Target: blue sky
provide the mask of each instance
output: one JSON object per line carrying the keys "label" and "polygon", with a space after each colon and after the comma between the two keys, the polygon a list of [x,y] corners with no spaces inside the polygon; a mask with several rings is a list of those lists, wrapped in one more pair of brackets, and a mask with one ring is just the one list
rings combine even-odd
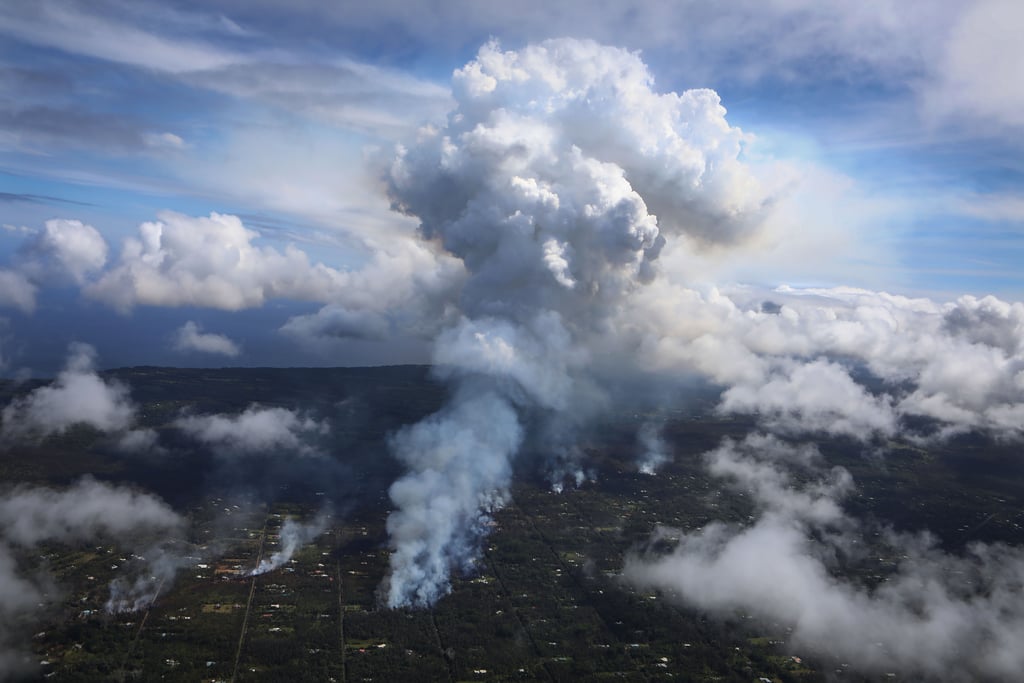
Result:
{"label": "blue sky", "polygon": [[[948,301],[964,294],[1024,300],[1024,81],[1024,48],[1012,31],[1024,21],[1024,10],[1014,1],[948,2],[597,2],[536,3],[444,2],[416,8],[400,2],[351,3],[220,0],[193,2],[12,0],[0,10],[0,267],[35,293],[32,306],[12,295],[0,296],[0,354],[5,375],[53,373],[70,340],[96,345],[103,365],[346,365],[429,360],[429,334],[416,331],[398,305],[378,311],[338,303],[338,297],[374,299],[422,289],[413,279],[432,267],[416,241],[416,220],[394,213],[380,180],[397,144],[414,140],[421,126],[442,123],[452,106],[451,76],[491,38],[510,50],[565,35],[641,52],[659,93],[709,87],[719,93],[730,123],[748,134],[743,158],[769,176],[791,173],[775,223],[785,223],[785,245],[752,246],[727,259],[707,259],[690,276],[701,283],[807,287],[852,286]],[[266,286],[263,295],[239,300],[119,292],[128,275],[104,288],[95,284],[122,265],[122,244],[168,211],[181,217],[181,232],[205,229],[188,222],[215,214],[237,216],[250,234],[241,240],[272,269],[273,253],[302,252],[311,272],[322,264],[320,285],[243,280],[239,287]],[[92,227],[106,245],[103,262],[70,278],[59,268],[39,265],[48,220],[71,219]],[[235,357],[176,346],[176,334],[188,320],[238,343]],[[297,322],[326,309],[330,330]]]}

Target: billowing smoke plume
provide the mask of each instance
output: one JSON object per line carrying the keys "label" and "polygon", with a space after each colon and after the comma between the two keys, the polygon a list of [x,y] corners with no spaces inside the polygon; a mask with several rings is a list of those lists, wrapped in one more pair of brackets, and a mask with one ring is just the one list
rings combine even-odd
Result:
{"label": "billowing smoke plume", "polygon": [[[659,588],[691,605],[725,615],[741,610],[791,629],[791,646],[841,658],[858,670],[895,671],[942,680],[1015,679],[1024,661],[1019,643],[1024,631],[1024,550],[998,545],[972,544],[964,557],[940,552],[931,536],[884,532],[885,552],[901,558],[895,572],[873,589],[835,575],[839,558],[856,563],[858,553],[868,549],[869,534],[839,506],[843,496],[852,490],[852,481],[845,469],[822,470],[814,446],[799,447],[759,434],[738,443],[729,440],[706,456],[709,471],[753,496],[761,516],[747,528],[715,523],[693,533],[661,529],[655,539],[679,538],[669,554],[628,558],[623,577],[638,586]],[[789,472],[795,468],[810,482],[799,487]]]}
{"label": "billowing smoke plume", "polygon": [[32,548],[41,543],[51,541],[68,543],[100,540],[124,543],[134,547],[144,547],[157,536],[163,537],[179,535],[183,519],[162,501],[150,495],[85,478],[68,489],[60,490],[41,487],[20,486],[0,495],[0,679],[24,673],[28,661],[20,653],[20,641],[25,634],[17,632],[16,625],[44,604],[54,592],[46,575],[25,576],[19,568],[15,556],[16,549]]}
{"label": "billowing smoke plume", "polygon": [[552,472],[579,475],[570,416],[600,400],[600,390],[590,378],[591,341],[613,333],[612,321],[636,290],[655,276],[655,263],[669,233],[686,233],[695,243],[727,245],[752,231],[766,201],[753,176],[738,159],[744,134],[726,122],[725,111],[714,91],[656,94],[646,67],[635,54],[585,41],[556,40],[509,53],[490,43],[452,79],[456,107],[441,130],[425,130],[415,145],[400,149],[387,177],[394,207],[420,220],[422,235],[462,261],[468,276],[452,307],[458,312],[436,339],[435,361],[458,387],[451,405],[422,423],[402,431],[393,441],[394,452],[411,470],[390,489],[397,509],[387,521],[393,550],[386,591],[389,606],[429,605],[448,590],[449,571],[472,564],[488,514],[505,500],[512,459],[522,442],[522,418],[529,413],[551,437]]}
{"label": "billowing smoke plume", "polygon": [[323,533],[330,519],[326,513],[322,513],[314,519],[306,523],[298,522],[291,518],[286,519],[279,532],[279,540],[280,548],[268,558],[263,558],[255,568],[248,572],[249,576],[260,575],[274,570],[282,566],[289,561],[300,548],[316,538]]}

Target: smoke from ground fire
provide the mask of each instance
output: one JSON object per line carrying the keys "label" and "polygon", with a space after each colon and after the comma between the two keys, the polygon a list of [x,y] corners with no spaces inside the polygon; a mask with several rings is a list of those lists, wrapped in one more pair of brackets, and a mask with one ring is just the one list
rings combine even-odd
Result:
{"label": "smoke from ground fire", "polygon": [[279,542],[280,548],[268,557],[261,560],[258,565],[247,573],[248,576],[260,575],[275,570],[287,563],[299,549],[323,533],[329,522],[328,514],[322,513],[308,523],[298,522],[291,518],[286,519],[279,532]]}
{"label": "smoke from ground fire", "polygon": [[[475,60],[454,73],[453,88],[457,104],[443,129],[425,131],[414,145],[399,150],[388,175],[389,192],[397,209],[420,219],[422,235],[463,261],[469,275],[456,300],[448,302],[459,312],[436,339],[435,361],[457,389],[449,407],[402,432],[392,441],[395,453],[410,469],[390,490],[397,509],[387,521],[393,551],[386,595],[389,606],[429,605],[448,590],[450,570],[472,564],[485,521],[506,498],[511,465],[522,438],[522,412],[543,411],[552,433],[564,432],[552,452],[571,452],[573,415],[591,400],[584,395],[597,389],[591,379],[592,341],[613,332],[612,322],[636,290],[657,276],[655,263],[668,235],[685,231],[702,243],[729,243],[749,232],[765,202],[751,173],[737,160],[744,134],[728,124],[717,95],[708,89],[658,95],[643,62],[633,53],[588,42],[561,40],[503,53],[495,43],[484,46]],[[566,459],[553,478],[577,474],[573,457]]]}

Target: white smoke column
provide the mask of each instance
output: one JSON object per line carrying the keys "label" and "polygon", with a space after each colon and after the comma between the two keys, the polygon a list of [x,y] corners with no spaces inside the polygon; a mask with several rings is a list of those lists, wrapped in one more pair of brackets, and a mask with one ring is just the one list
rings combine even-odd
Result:
{"label": "white smoke column", "polygon": [[727,124],[717,94],[708,90],[658,94],[646,67],[635,53],[566,38],[503,53],[495,42],[482,47],[476,59],[453,75],[455,107],[443,129],[425,129],[414,145],[400,148],[386,178],[394,208],[419,219],[422,236],[462,261],[468,275],[456,300],[446,302],[454,320],[436,339],[434,364],[458,387],[451,406],[395,437],[392,450],[411,470],[390,489],[397,508],[390,517],[391,571],[385,587],[388,606],[428,606],[448,591],[450,570],[471,565],[490,512],[506,499],[512,459],[523,439],[519,413],[542,414],[545,433],[554,434],[555,484],[565,472],[581,476],[568,418],[601,393],[591,376],[591,341],[615,335],[611,320],[627,303],[630,294],[657,275],[653,264],[666,240],[662,232],[686,233],[697,243],[731,242],[749,233],[766,203],[758,184],[738,158],[745,134]]}
{"label": "white smoke column", "polygon": [[639,463],[639,472],[653,476],[662,465],[671,460],[668,445],[662,437],[659,425],[652,422],[646,422],[641,426],[637,436],[642,452]]}
{"label": "white smoke column", "polygon": [[260,575],[274,570],[282,566],[290,560],[299,549],[323,533],[329,521],[328,515],[322,513],[313,520],[307,523],[298,522],[291,518],[286,519],[280,530],[279,537],[280,548],[268,558],[263,558],[257,566],[245,575],[250,576]]}

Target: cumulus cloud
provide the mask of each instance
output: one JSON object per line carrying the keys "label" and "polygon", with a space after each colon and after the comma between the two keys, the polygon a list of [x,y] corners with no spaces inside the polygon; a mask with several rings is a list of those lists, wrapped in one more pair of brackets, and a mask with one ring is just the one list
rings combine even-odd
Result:
{"label": "cumulus cloud", "polygon": [[897,416],[889,397],[874,397],[852,379],[847,369],[835,363],[819,359],[808,363],[781,363],[769,376],[755,383],[737,383],[729,387],[723,394],[719,409],[723,412],[756,413],[776,429],[800,432],[822,432],[834,435],[843,434],[860,438],[878,435],[892,435],[897,429]]}
{"label": "cumulus cloud", "polygon": [[207,217],[194,218],[166,211],[159,221],[143,223],[139,229],[139,236],[126,239],[118,263],[85,290],[87,294],[126,312],[137,305],[182,306],[188,305],[238,310],[262,305],[269,298],[290,298],[304,300],[325,301],[345,284],[344,274],[321,264],[312,264],[305,253],[290,244],[284,251],[252,244],[258,233],[246,228],[238,217],[214,213]]}
{"label": "cumulus cloud", "polygon": [[193,321],[188,321],[174,333],[174,349],[185,352],[191,351],[235,357],[241,353],[241,347],[225,335],[210,333],[204,333],[199,325]]}
{"label": "cumulus cloud", "polygon": [[46,221],[43,229],[22,248],[22,269],[39,279],[50,277],[68,277],[77,285],[83,285],[89,276],[100,271],[106,263],[108,247],[102,235],[93,227],[78,220],[66,219],[52,219]]}
{"label": "cumulus cloud", "polygon": [[23,396],[16,398],[0,412],[3,420],[2,433],[8,437],[21,438],[60,433],[77,424],[85,424],[104,432],[124,432],[131,428],[135,419],[135,408],[130,399],[128,388],[119,382],[103,380],[95,371],[96,350],[87,344],[72,343],[66,366],[52,383],[38,388]]}
{"label": "cumulus cloud", "polygon": [[29,314],[35,310],[37,288],[23,273],[9,269],[0,269],[0,306],[15,308]]}
{"label": "cumulus cloud", "polygon": [[1013,678],[1024,660],[1016,643],[1024,629],[1024,552],[1017,548],[972,544],[963,557],[942,553],[929,535],[885,533],[888,550],[902,557],[893,574],[874,588],[837,576],[834,565],[851,547],[866,546],[858,524],[844,513],[839,503],[853,485],[845,470],[810,470],[811,480],[800,487],[788,473],[790,465],[804,469],[804,479],[817,459],[814,447],[796,447],[771,437],[755,435],[741,442],[728,441],[705,457],[710,473],[753,495],[761,516],[749,526],[741,527],[715,522],[694,533],[662,529],[655,538],[673,546],[669,553],[630,556],[622,574],[633,585],[663,590],[679,600],[719,615],[741,610],[790,629],[790,644],[823,655],[839,657],[861,671],[893,671],[937,679]]}
{"label": "cumulus cloud", "polygon": [[281,408],[268,408],[253,405],[238,415],[191,415],[178,418],[174,423],[176,427],[198,441],[221,452],[240,455],[253,454],[264,454],[279,451],[309,455],[318,454],[314,443],[329,432],[329,424],[293,410]]}
{"label": "cumulus cloud", "polygon": [[[165,211],[158,221],[141,224],[138,237],[127,238],[118,261],[84,289],[86,295],[126,312],[139,305],[164,306],[195,306],[232,310],[260,307],[273,298],[327,303],[318,313],[293,317],[281,330],[297,339],[314,344],[337,337],[378,338],[394,334],[422,335],[424,330],[435,329],[442,314],[444,294],[458,286],[463,270],[453,258],[437,255],[431,247],[397,238],[377,251],[360,270],[338,270],[320,263],[312,263],[306,253],[290,243],[283,250],[257,245],[258,234],[244,225],[239,217],[219,214],[195,218]],[[226,351],[230,347],[186,327],[177,338],[194,349]]]}
{"label": "cumulus cloud", "polygon": [[[866,440],[889,436],[901,430],[906,416],[926,417],[946,424],[939,432],[980,428],[1007,438],[1019,438],[1022,433],[1018,417],[1024,403],[1021,304],[967,296],[945,303],[853,288],[750,290],[738,288],[729,293],[715,289],[703,291],[658,281],[634,298],[634,307],[618,317],[623,340],[640,349],[639,362],[647,371],[694,373],[724,388],[720,411],[759,414],[765,423],[792,433],[812,431],[847,435]],[[764,308],[763,301],[770,297],[777,307]]]}
{"label": "cumulus cloud", "polygon": [[51,283],[71,282],[78,285],[84,284],[88,277],[100,271],[106,262],[107,244],[98,231],[89,225],[76,220],[60,219],[51,219],[46,221],[41,231],[22,229],[30,236],[19,250],[16,268],[0,269],[0,305],[16,308],[26,313],[31,313],[35,310],[37,293],[40,286]]}

